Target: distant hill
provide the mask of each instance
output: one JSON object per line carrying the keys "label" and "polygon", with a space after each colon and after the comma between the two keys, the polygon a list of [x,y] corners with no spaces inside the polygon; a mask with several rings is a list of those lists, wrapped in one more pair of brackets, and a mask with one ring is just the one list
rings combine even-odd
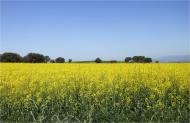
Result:
{"label": "distant hill", "polygon": [[168,56],[156,58],[153,59],[153,61],[156,61],[157,60],[161,62],[190,62],[190,55],[175,55],[171,56]]}

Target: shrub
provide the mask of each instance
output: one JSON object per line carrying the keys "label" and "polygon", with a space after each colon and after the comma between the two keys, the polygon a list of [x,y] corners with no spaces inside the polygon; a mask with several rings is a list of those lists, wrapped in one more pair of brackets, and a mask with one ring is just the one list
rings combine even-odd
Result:
{"label": "shrub", "polygon": [[125,62],[128,62],[133,59],[130,57],[126,57],[125,60]]}
{"label": "shrub", "polygon": [[152,59],[148,57],[147,56],[144,60],[145,63],[149,63],[152,62]]}
{"label": "shrub", "polygon": [[96,58],[95,61],[97,63],[101,63],[103,61],[99,58]]}
{"label": "shrub", "polygon": [[50,60],[50,63],[55,63],[55,60]]}
{"label": "shrub", "polygon": [[72,59],[69,59],[68,62],[71,63],[72,61]]}
{"label": "shrub", "polygon": [[56,60],[56,63],[64,63],[65,61],[65,59],[61,57],[57,57],[59,58],[56,58],[55,62]]}

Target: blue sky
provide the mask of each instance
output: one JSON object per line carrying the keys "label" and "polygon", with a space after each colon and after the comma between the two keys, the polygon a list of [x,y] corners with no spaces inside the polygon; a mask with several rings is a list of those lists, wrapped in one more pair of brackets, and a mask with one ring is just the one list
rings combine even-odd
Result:
{"label": "blue sky", "polygon": [[189,49],[188,20],[189,13],[188,12],[188,1],[166,1],[168,2],[160,1],[91,1],[32,1],[28,2],[24,1],[5,1],[1,3],[1,48],[1,52],[11,51],[12,52],[16,52],[22,55],[25,55],[30,52],[36,52],[48,55],[52,58],[55,58],[59,56],[65,57],[67,59],[71,58],[74,60],[92,60],[98,57],[107,60],[115,59],[118,60],[123,60],[126,56],[143,55],[156,58],[157,57],[172,55],[181,55],[188,54]]}

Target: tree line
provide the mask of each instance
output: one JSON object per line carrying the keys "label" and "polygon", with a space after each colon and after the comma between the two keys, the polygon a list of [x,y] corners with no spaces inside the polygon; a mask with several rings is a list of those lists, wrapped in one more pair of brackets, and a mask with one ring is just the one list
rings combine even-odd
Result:
{"label": "tree line", "polygon": [[[47,62],[54,63],[64,63],[66,62],[65,58],[61,57],[55,58],[57,59],[52,59],[48,56],[42,54],[36,53],[29,53],[25,56],[22,57],[22,56],[17,53],[10,52],[6,52],[2,54],[0,54],[0,62],[14,62],[18,63],[22,62],[27,63],[49,63]],[[152,62],[152,59],[150,57],[140,56],[135,56],[131,57],[126,57],[124,60],[124,62],[129,63],[148,63]],[[100,58],[97,58],[93,61],[84,61],[87,62],[106,63],[116,63],[119,62],[115,60],[105,61],[101,60]],[[72,59],[68,59],[68,62],[71,63],[72,61]],[[82,62],[83,61],[79,62],[82,63]]]}

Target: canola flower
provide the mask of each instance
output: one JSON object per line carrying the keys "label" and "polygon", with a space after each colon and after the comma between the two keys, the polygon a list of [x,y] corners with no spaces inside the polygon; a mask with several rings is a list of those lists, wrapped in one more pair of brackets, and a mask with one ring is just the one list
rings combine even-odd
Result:
{"label": "canola flower", "polygon": [[189,93],[190,89],[189,82],[190,73],[189,69],[190,65],[189,63],[181,63],[137,64],[138,63],[130,64],[121,63],[113,64],[79,64],[75,63],[55,64],[48,64],[6,63],[0,63],[0,121],[5,121],[10,122],[14,121],[19,122],[134,122],[189,122],[189,117],[190,105],[189,101],[190,97]]}

